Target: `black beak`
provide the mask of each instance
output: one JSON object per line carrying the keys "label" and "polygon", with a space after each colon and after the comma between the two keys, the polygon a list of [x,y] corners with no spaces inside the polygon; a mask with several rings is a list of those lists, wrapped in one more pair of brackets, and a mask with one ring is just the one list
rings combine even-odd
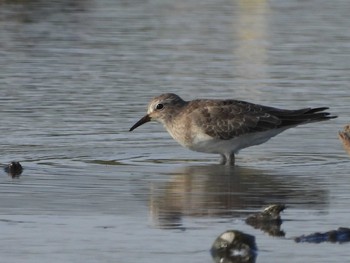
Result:
{"label": "black beak", "polygon": [[143,124],[148,122],[151,121],[151,117],[147,114],[132,126],[129,131],[132,131]]}

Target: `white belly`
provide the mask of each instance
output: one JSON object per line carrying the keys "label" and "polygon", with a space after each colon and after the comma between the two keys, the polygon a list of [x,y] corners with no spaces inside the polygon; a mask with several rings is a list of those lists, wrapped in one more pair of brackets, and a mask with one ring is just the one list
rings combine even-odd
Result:
{"label": "white belly", "polygon": [[194,139],[191,145],[186,145],[189,149],[200,152],[225,154],[236,153],[240,150],[248,147],[261,144],[285,130],[285,128],[279,129],[271,130],[263,132],[251,133],[239,136],[232,139],[226,140],[221,140],[213,138],[205,134],[197,134]]}

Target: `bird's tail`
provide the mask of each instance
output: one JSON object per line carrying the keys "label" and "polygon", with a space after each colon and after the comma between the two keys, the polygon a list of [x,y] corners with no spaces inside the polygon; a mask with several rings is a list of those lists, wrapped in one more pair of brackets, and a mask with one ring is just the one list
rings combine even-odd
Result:
{"label": "bird's tail", "polygon": [[319,107],[317,108],[306,108],[298,110],[283,110],[278,112],[274,112],[275,116],[279,117],[281,121],[281,127],[286,126],[293,126],[314,122],[325,121],[331,119],[337,118],[337,116],[333,116],[328,112],[324,111],[330,108],[326,107]]}

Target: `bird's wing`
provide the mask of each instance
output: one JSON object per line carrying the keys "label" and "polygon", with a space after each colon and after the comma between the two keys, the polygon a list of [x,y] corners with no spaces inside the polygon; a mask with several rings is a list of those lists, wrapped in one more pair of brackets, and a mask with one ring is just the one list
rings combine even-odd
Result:
{"label": "bird's wing", "polygon": [[188,112],[193,118],[193,124],[200,130],[211,137],[226,140],[248,133],[259,132],[280,127],[282,120],[267,111],[275,108],[271,108],[263,106],[242,101],[228,100],[202,100],[195,103],[191,103],[188,106]]}

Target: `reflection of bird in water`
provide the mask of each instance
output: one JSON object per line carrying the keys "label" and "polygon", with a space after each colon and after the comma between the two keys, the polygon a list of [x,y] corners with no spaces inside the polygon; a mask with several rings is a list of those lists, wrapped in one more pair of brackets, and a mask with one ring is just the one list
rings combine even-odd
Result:
{"label": "reflection of bird in water", "polygon": [[[328,203],[326,190],[318,188],[311,178],[306,182],[292,176],[287,175],[282,177],[277,175],[268,174],[268,172],[254,169],[238,167],[232,168],[219,165],[208,165],[206,166],[189,166],[169,173],[169,181],[165,182],[153,182],[151,187],[150,202],[150,209],[154,222],[158,227],[165,228],[183,228],[182,218],[186,216],[197,217],[245,217],[247,214],[246,210],[256,209],[274,203],[294,203],[304,207],[323,208]],[[315,185],[311,189],[309,185]]]}
{"label": "reflection of bird in water", "polygon": [[341,141],[342,141],[344,149],[346,150],[349,155],[350,155],[350,124],[349,124],[344,127],[343,131],[339,131],[338,136]]}

